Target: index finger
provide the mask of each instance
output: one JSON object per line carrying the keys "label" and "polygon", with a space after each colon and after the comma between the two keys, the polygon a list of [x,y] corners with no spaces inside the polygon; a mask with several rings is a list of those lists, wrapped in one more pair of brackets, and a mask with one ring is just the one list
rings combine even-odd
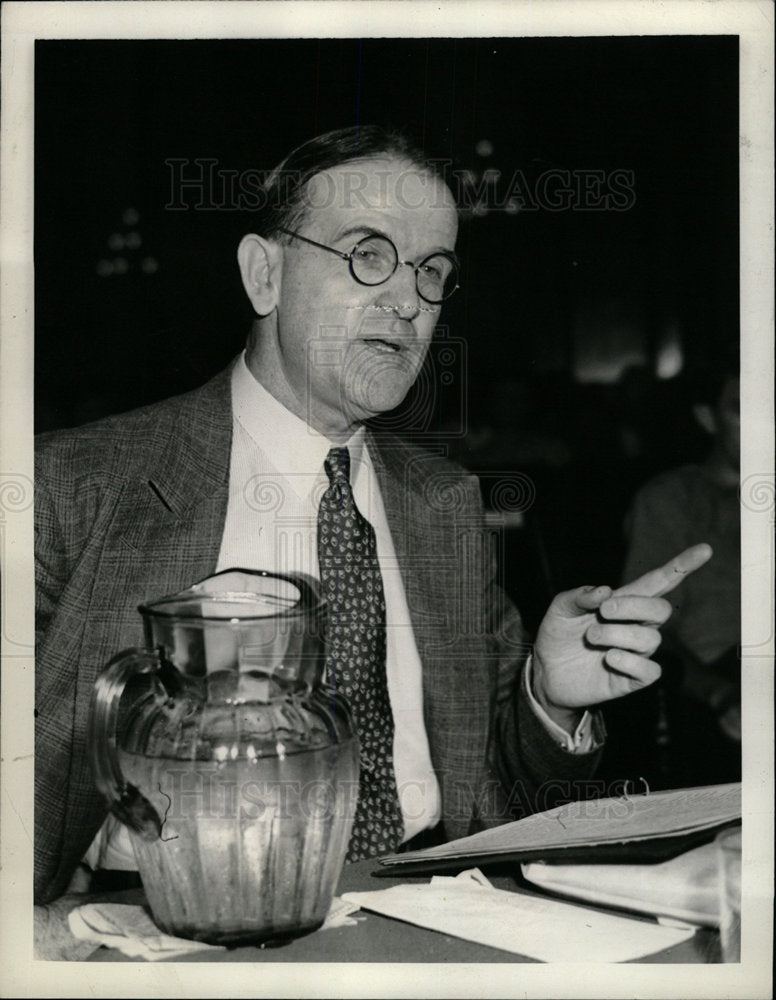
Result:
{"label": "index finger", "polygon": [[662,566],[651,571],[632,582],[614,591],[612,596],[627,595],[634,595],[652,597],[659,597],[673,590],[690,574],[705,564],[713,554],[712,547],[705,543],[701,543],[685,550]]}

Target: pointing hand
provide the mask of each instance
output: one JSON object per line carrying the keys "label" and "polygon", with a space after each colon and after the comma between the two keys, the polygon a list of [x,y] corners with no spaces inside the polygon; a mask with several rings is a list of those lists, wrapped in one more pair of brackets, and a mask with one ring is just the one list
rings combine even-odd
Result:
{"label": "pointing hand", "polygon": [[569,731],[573,730],[581,712],[587,707],[620,697],[651,684],[660,677],[661,667],[651,659],[661,641],[659,629],[670,617],[672,606],[664,597],[711,558],[712,550],[708,544],[700,544],[687,549],[662,566],[615,590],[606,586],[584,587],[557,594],[539,628],[535,645],[532,680],[535,697],[551,717]]}

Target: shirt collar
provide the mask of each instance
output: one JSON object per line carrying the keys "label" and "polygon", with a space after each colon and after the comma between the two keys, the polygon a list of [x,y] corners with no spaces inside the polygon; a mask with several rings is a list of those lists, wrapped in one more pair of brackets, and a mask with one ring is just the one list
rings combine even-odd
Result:
{"label": "shirt collar", "polygon": [[[232,394],[233,415],[278,472],[286,477],[299,496],[308,496],[314,488],[316,475],[324,476],[324,459],[334,444],[281,404],[248,370],[244,350],[233,369]],[[351,481],[354,488],[368,458],[365,446],[365,427],[360,427],[346,443],[351,457]]]}

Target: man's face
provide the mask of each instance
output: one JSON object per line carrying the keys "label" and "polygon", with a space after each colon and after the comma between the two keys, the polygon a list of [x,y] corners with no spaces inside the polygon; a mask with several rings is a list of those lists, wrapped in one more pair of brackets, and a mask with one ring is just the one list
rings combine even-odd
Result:
{"label": "man's face", "polygon": [[[284,246],[277,315],[279,360],[285,382],[306,410],[302,415],[317,429],[351,429],[367,418],[396,407],[405,396],[422,366],[441,308],[418,297],[413,268],[400,265],[384,285],[366,286],[354,281],[346,261],[329,252],[291,237]],[[348,254],[362,237],[376,233],[389,237],[397,248],[399,260],[417,263],[434,251],[453,251],[457,232],[457,217],[452,196],[445,184],[405,162],[387,157],[344,164],[313,176],[307,188],[308,209],[294,231]]]}

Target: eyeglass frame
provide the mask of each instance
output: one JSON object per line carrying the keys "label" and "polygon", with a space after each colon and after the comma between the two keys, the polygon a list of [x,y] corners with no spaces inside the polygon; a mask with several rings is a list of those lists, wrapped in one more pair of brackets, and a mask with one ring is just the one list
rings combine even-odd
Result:
{"label": "eyeglass frame", "polygon": [[[355,244],[349,254],[311,239],[298,233],[279,226],[278,231],[330,252],[349,262],[349,270],[352,277],[356,282],[366,287],[377,287],[388,282],[400,266],[408,266],[412,268],[415,274],[415,284],[418,295],[429,305],[440,305],[451,298],[455,291],[462,287],[457,282],[448,294],[438,300],[429,300],[420,290],[418,279],[419,270],[427,260],[437,256],[442,256],[451,262],[460,275],[460,264],[454,255],[446,251],[435,251],[425,256],[417,265],[411,261],[404,261],[400,259],[397,247],[391,239],[382,233],[374,232],[365,236]],[[354,255],[359,246],[366,241],[376,237],[385,241],[393,247],[396,260],[393,270],[385,278],[373,283],[364,281],[357,276],[354,271],[353,261]]]}

